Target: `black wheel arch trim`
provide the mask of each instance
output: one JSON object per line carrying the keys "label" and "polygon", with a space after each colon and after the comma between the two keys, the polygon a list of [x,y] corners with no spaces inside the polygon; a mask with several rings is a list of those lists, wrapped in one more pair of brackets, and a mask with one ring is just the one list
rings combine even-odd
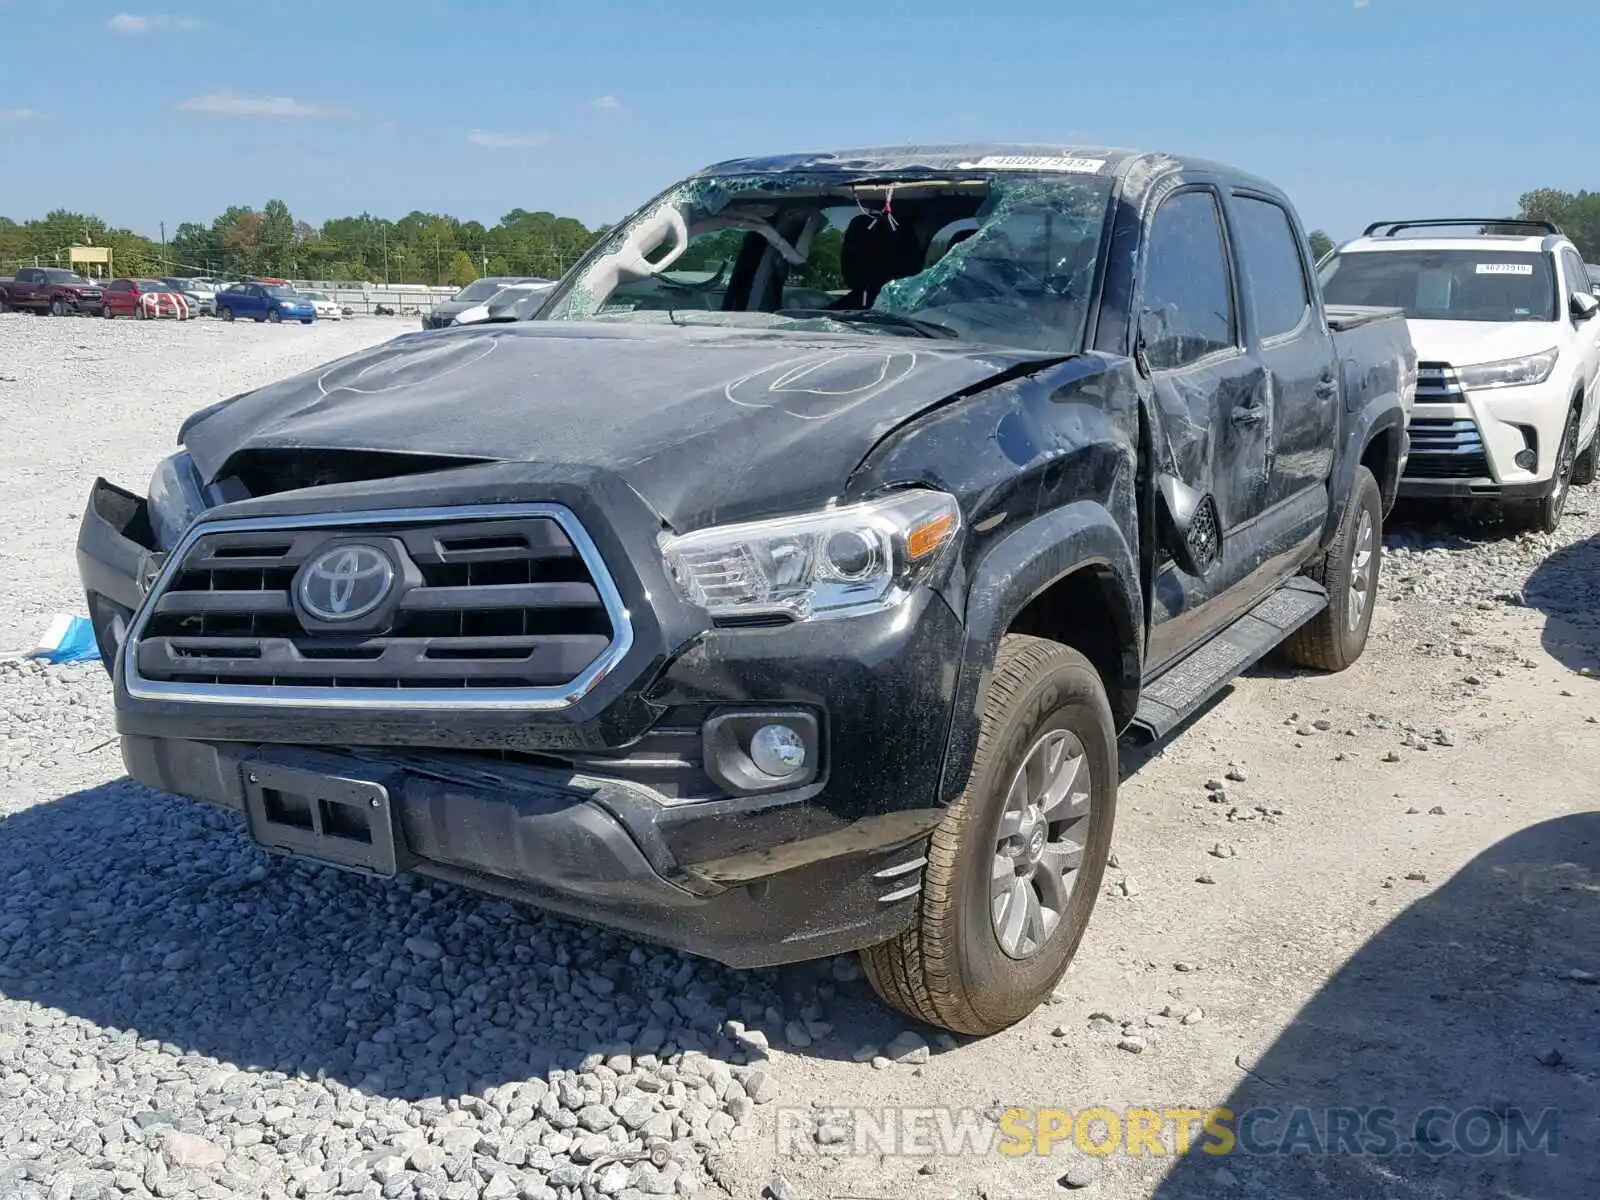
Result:
{"label": "black wheel arch trim", "polygon": [[1144,651],[1145,615],[1135,556],[1122,529],[1107,508],[1094,500],[1081,500],[1032,519],[1004,537],[971,569],[966,595],[964,638],[940,787],[941,802],[950,803],[967,784],[981,720],[984,697],[1002,636],[1027,605],[1055,584],[1081,571],[1095,569],[1107,591],[1111,618],[1123,643],[1121,682],[1109,699],[1120,723],[1127,723],[1137,707]]}
{"label": "black wheel arch trim", "polygon": [[1346,422],[1342,451],[1330,482],[1330,504],[1320,543],[1325,548],[1330,545],[1337,531],[1352,490],[1356,472],[1372,444],[1382,437],[1393,436],[1398,443],[1392,467],[1394,474],[1393,481],[1377,480],[1385,502],[1385,514],[1398,492],[1408,438],[1405,412],[1397,395],[1390,393],[1374,398]]}

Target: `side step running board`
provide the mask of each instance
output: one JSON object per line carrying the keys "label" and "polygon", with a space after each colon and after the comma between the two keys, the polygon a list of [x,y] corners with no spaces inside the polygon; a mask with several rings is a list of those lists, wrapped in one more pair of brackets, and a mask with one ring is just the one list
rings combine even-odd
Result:
{"label": "side step running board", "polygon": [[1225,685],[1264,657],[1290,634],[1325,609],[1329,600],[1323,586],[1308,578],[1297,576],[1266,596],[1249,610],[1144,687],[1141,702],[1129,733],[1148,741],[1160,740],[1180,726]]}

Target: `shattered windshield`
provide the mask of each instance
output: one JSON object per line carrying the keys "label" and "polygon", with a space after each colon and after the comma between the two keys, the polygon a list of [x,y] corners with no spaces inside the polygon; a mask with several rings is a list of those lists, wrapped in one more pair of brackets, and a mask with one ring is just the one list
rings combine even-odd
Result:
{"label": "shattered windshield", "polygon": [[992,175],[964,172],[888,180],[795,172],[741,177],[692,179],[668,192],[612,231],[556,290],[543,316],[559,320],[663,321],[816,331],[843,330],[893,337],[952,338],[1054,354],[1080,351],[1112,185],[1109,177],[1065,172]]}

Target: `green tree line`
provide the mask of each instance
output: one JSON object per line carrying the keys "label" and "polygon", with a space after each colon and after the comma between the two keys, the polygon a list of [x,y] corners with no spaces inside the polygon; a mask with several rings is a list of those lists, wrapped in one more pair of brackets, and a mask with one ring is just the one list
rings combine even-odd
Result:
{"label": "green tree line", "polygon": [[442,214],[415,211],[395,221],[364,214],[327,220],[319,227],[295,219],[285,202],[274,198],[258,209],[232,206],[210,223],[186,222],[177,226],[166,245],[88,214],[57,210],[41,219],[19,222],[0,216],[0,273],[25,265],[67,265],[67,248],[76,245],[111,247],[116,275],[212,273],[232,277],[250,276],[463,285],[484,274],[559,276],[601,234],[573,218],[515,208],[492,227]]}
{"label": "green tree line", "polygon": [[1571,193],[1555,189],[1537,189],[1520,197],[1520,217],[1554,221],[1574,243],[1588,263],[1600,263],[1600,192],[1582,191]]}

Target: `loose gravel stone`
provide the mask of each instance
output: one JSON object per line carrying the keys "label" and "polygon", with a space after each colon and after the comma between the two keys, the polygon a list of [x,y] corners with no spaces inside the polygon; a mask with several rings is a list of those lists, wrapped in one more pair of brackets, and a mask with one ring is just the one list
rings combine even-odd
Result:
{"label": "loose gravel stone", "polygon": [[894,1062],[916,1065],[927,1063],[930,1058],[930,1046],[917,1032],[907,1030],[897,1035],[886,1044],[883,1050],[884,1056]]}

